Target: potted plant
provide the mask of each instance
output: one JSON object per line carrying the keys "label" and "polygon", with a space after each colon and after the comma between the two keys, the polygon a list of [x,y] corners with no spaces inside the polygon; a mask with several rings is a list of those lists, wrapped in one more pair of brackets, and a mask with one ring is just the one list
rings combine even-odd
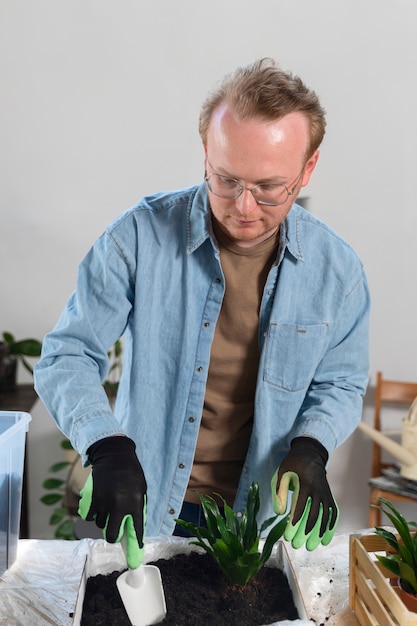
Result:
{"label": "potted plant", "polygon": [[42,343],[36,339],[30,338],[16,341],[14,335],[9,332],[3,332],[2,337],[3,341],[0,341],[0,391],[12,391],[16,385],[16,376],[18,360],[33,375],[33,369],[26,357],[39,357],[41,353]]}
{"label": "potted plant", "polygon": [[380,563],[398,579],[399,594],[407,608],[417,613],[417,535],[415,531],[411,531],[410,527],[417,528],[417,523],[414,521],[407,521],[391,502],[383,498],[378,499],[383,504],[376,506],[389,518],[396,530],[397,535],[381,527],[375,527],[375,532],[387,542],[392,550],[385,555],[375,554]]}
{"label": "potted plant", "polygon": [[[266,566],[274,545],[282,536],[288,521],[288,515],[274,524],[278,516],[268,519],[258,529],[257,518],[260,507],[259,485],[252,482],[243,515],[238,516],[218,494],[213,494],[224,507],[224,516],[220,511],[217,502],[210,496],[199,495],[207,527],[200,527],[181,520],[175,522],[188,529],[196,535],[189,540],[175,536],[171,544],[174,552],[169,558],[166,554],[152,562],[160,569],[167,606],[167,616],[163,623],[188,625],[203,624],[271,624],[283,619],[294,620],[298,615],[291,588],[284,572],[279,568]],[[100,618],[107,619],[110,611],[114,623],[122,625],[130,623],[122,614],[122,605],[115,582],[120,573],[116,572],[94,576],[87,581],[82,613],[82,623],[89,624],[98,623]],[[262,549],[261,534],[271,526]]]}
{"label": "potted plant", "polygon": [[288,521],[288,514],[270,530],[264,544],[262,551],[258,551],[262,533],[276,521],[277,515],[266,520],[258,530],[257,517],[260,507],[259,485],[253,482],[249,489],[246,508],[244,514],[239,518],[221,496],[217,495],[223,503],[224,511],[224,517],[220,512],[219,508],[214,498],[199,494],[207,527],[199,527],[191,523],[177,519],[176,523],[188,529],[197,539],[189,544],[200,546],[212,557],[230,581],[239,585],[244,585],[249,582],[269,559],[274,545],[283,534]]}

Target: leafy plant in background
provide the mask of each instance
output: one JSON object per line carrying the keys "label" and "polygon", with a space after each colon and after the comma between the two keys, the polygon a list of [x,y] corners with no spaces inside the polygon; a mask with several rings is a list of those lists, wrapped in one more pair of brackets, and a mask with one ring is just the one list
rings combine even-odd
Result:
{"label": "leafy plant in background", "polygon": [[410,526],[417,528],[417,523],[413,521],[407,522],[400,512],[395,508],[391,502],[383,498],[378,498],[382,505],[374,505],[382,511],[390,520],[397,531],[398,536],[387,530],[381,527],[375,527],[375,532],[389,544],[393,551],[385,556],[376,554],[377,559],[381,562],[382,565],[402,581],[404,589],[413,595],[417,595],[417,533],[410,531]]}
{"label": "leafy plant in background", "polygon": [[239,519],[232,509],[219,494],[214,494],[223,502],[224,512],[223,516],[214,498],[199,494],[207,527],[199,527],[189,522],[181,520],[175,520],[178,524],[188,529],[198,539],[189,544],[200,546],[210,555],[219,566],[230,581],[239,585],[244,585],[250,581],[270,557],[274,545],[283,534],[288,521],[289,515],[280,520],[270,531],[266,538],[262,551],[258,551],[262,533],[275,522],[278,516],[271,517],[264,522],[258,531],[257,518],[260,507],[259,485],[255,481],[250,487],[244,514]]}
{"label": "leafy plant in background", "polygon": [[[42,496],[40,500],[44,504],[49,506],[59,504],[61,505],[54,509],[49,521],[50,525],[57,526],[54,533],[55,538],[71,540],[75,539],[73,527],[73,518],[66,504],[68,493],[68,487],[71,481],[71,477],[79,458],[77,454],[72,461],[63,460],[54,464],[49,468],[48,472],[54,474],[58,473],[65,469],[69,470],[65,479],[54,477],[47,478],[43,483],[43,488],[51,492]],[[68,438],[61,441],[60,446],[65,450],[74,450]]]}
{"label": "leafy plant in background", "polygon": [[[74,516],[75,512],[71,509],[70,501],[73,494],[71,492],[71,480],[76,467],[80,460],[80,456],[74,449],[69,440],[66,438],[61,441],[60,445],[64,450],[69,451],[74,450],[73,460],[65,460],[55,463],[49,468],[48,473],[55,475],[46,479],[41,486],[49,492],[42,496],[40,500],[44,504],[49,506],[54,505],[59,505],[53,511],[49,521],[50,525],[57,526],[53,535],[57,538],[71,540],[75,539],[74,530]],[[109,399],[111,406],[116,396],[122,367],[122,344],[121,340],[117,340],[108,353],[110,364],[108,376],[103,384]],[[55,476],[67,468],[67,473],[64,479]]]}
{"label": "leafy plant in background", "polygon": [[40,357],[42,346],[42,342],[32,338],[17,341],[12,333],[8,332],[3,332],[3,340],[7,345],[9,352],[9,354],[14,356],[21,361],[24,367],[33,375],[33,369],[31,365],[25,357]]}
{"label": "leafy plant in background", "polygon": [[121,340],[119,338],[113,345],[108,354],[110,365],[108,374],[104,383],[104,387],[109,397],[115,397],[118,389],[122,368],[122,356],[123,348]]}

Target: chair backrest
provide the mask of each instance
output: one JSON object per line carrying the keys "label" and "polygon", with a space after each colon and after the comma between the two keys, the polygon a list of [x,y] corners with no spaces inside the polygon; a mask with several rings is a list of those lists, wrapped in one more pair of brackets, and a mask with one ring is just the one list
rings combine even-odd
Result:
{"label": "chair backrest", "polygon": [[[382,372],[378,372],[376,379],[375,406],[374,415],[374,429],[381,431],[382,429],[381,410],[384,404],[403,406],[408,409],[417,396],[417,383],[389,380],[383,378]],[[386,463],[382,462],[382,451],[380,446],[374,441],[372,455],[372,476],[380,476],[383,468],[393,464],[394,463]]]}

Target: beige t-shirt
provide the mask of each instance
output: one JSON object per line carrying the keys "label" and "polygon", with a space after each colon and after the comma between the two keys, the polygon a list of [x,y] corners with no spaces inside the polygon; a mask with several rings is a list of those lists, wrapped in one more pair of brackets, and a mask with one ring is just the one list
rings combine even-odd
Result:
{"label": "beige t-shirt", "polygon": [[201,503],[197,493],[210,495],[214,492],[220,493],[229,505],[233,505],[242,468],[245,460],[252,428],[254,400],[259,360],[258,328],[260,304],[268,272],[277,255],[278,232],[257,246],[247,248],[239,247],[226,237],[224,233],[216,232],[226,287],[223,301],[213,340],[203,413],[191,475],[185,499],[189,502]]}

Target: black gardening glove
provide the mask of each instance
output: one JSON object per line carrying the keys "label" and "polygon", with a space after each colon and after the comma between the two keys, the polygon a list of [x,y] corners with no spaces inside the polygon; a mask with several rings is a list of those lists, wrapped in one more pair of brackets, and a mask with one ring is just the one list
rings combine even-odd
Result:
{"label": "black gardening glove", "polygon": [[293,547],[298,548],[305,543],[308,550],[313,550],[321,543],[326,546],[333,537],[337,524],[339,512],[327,481],[325,468],[328,458],[328,452],[316,439],[305,437],[297,437],[291,443],[291,449],[280,465],[272,480],[272,491],[274,511],[278,514],[284,514],[287,508],[288,492],[293,491],[290,519],[283,537],[291,542]]}
{"label": "black gardening glove", "polygon": [[79,513],[83,519],[90,521],[95,520],[97,527],[104,529],[104,538],[111,543],[120,541],[124,533],[126,540],[128,567],[135,568],[139,566],[143,556],[143,539],[146,510],[146,492],[147,488],[144,474],[135,452],[135,443],[127,437],[121,436],[114,436],[100,440],[92,445],[86,452],[92,465],[92,472],[81,492],[81,498],[79,506]]}

